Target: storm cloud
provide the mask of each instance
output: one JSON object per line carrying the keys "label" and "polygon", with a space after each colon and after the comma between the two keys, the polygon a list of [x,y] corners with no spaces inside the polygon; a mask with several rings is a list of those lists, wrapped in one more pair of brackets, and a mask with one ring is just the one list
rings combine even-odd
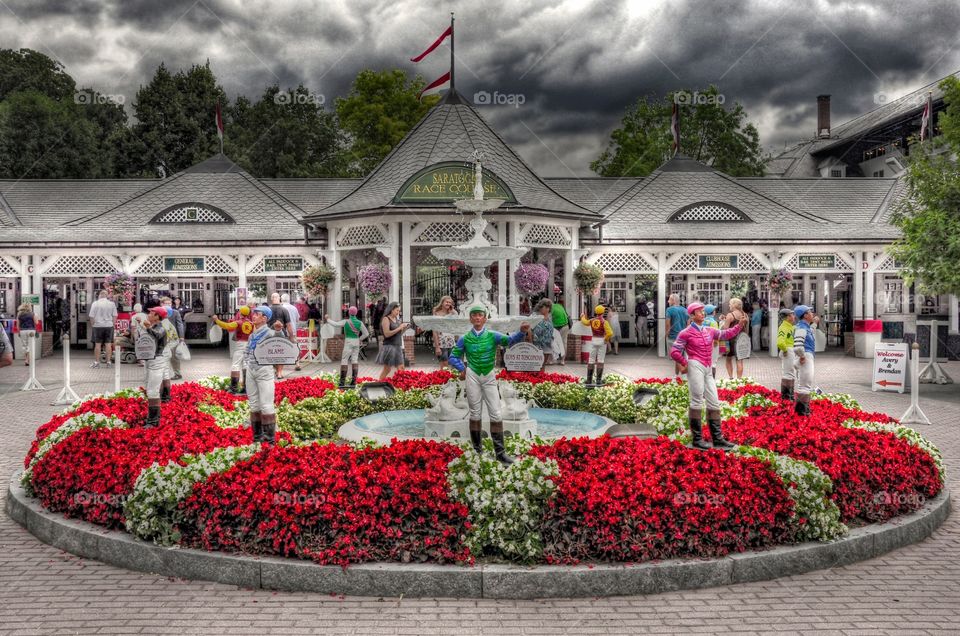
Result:
{"label": "storm cloud", "polygon": [[586,175],[626,108],[643,95],[661,96],[678,88],[698,89],[716,83],[728,104],[740,102],[759,129],[765,150],[776,153],[788,144],[814,136],[816,95],[831,94],[834,125],[876,108],[878,104],[960,70],[960,47],[955,47],[960,25],[960,6],[953,0],[907,3],[883,0],[870,2],[726,1],[633,2],[606,0],[587,2],[424,2],[376,0],[308,2],[291,0],[237,0],[105,1],[7,0],[0,7],[0,41],[5,48],[34,48],[61,61],[79,84],[122,97],[129,108],[138,87],[147,82],[161,61],[174,69],[208,61],[229,95],[256,98],[270,83],[288,87],[302,83],[332,106],[360,69],[402,67],[432,80],[448,69],[449,49],[444,45],[418,65],[408,62],[447,27],[450,11],[456,11],[457,89],[469,98],[489,93],[491,103],[477,108],[502,136],[543,176]]}

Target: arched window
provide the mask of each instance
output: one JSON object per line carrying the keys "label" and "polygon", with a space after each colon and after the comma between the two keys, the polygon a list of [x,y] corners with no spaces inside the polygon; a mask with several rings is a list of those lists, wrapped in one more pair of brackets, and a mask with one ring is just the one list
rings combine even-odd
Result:
{"label": "arched window", "polygon": [[154,224],[222,223],[235,223],[234,219],[221,209],[210,205],[198,203],[182,203],[167,208],[155,216],[150,222]]}
{"label": "arched window", "polygon": [[725,203],[709,201],[705,201],[685,206],[672,215],[668,222],[752,222],[750,218],[738,209]]}

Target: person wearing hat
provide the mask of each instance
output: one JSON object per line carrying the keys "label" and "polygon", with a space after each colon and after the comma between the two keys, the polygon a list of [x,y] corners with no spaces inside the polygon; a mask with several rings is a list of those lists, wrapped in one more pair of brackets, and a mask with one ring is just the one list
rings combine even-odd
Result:
{"label": "person wearing hat", "polygon": [[786,308],[781,308],[779,312],[780,322],[777,335],[777,349],[782,360],[781,379],[781,398],[785,400],[793,400],[796,375],[796,356],[794,352],[794,344],[796,317],[793,310]]}
{"label": "person wearing hat", "polygon": [[794,308],[794,315],[797,320],[794,332],[793,349],[796,356],[796,380],[795,413],[799,415],[810,415],[810,395],[814,389],[815,367],[814,363],[815,351],[814,315],[812,309],[804,304]]}
{"label": "person wearing hat", "polygon": [[326,323],[336,327],[343,327],[344,335],[344,342],[341,356],[339,386],[345,387],[347,368],[348,364],[352,366],[352,378],[349,386],[355,386],[357,381],[359,356],[362,340],[369,338],[369,332],[361,320],[357,318],[358,310],[356,306],[350,306],[348,310],[348,318],[339,321],[331,320],[325,315]]}
{"label": "person wearing hat", "polygon": [[582,313],[580,323],[591,328],[592,337],[587,346],[588,356],[586,385],[593,385],[594,370],[596,367],[596,383],[599,385],[603,384],[602,379],[607,342],[613,338],[613,331],[608,321],[604,319],[605,307],[601,305],[596,305],[593,319],[588,319],[586,315]]}
{"label": "person wearing hat", "polygon": [[246,305],[239,308],[230,322],[221,321],[216,315],[208,316],[222,329],[230,333],[234,343],[234,348],[231,357],[231,368],[229,392],[233,394],[245,394],[245,383],[242,382],[244,369],[244,362],[249,338],[254,329],[251,317],[252,308],[256,307],[256,301],[250,296]]}
{"label": "person wearing hat", "polygon": [[272,444],[276,441],[276,417],[274,401],[275,393],[275,374],[273,365],[262,365],[257,362],[255,355],[256,346],[266,338],[274,336],[286,336],[285,331],[272,329],[268,324],[273,317],[273,312],[268,305],[254,307],[251,311],[251,321],[254,329],[249,338],[244,361],[246,368],[246,377],[245,386],[248,398],[251,428],[253,433],[253,441]]}
{"label": "person wearing hat", "polygon": [[688,416],[694,447],[703,450],[712,448],[702,437],[702,412],[705,401],[713,448],[728,449],[736,446],[723,437],[721,427],[721,408],[715,380],[711,371],[714,343],[719,340],[728,340],[736,337],[749,322],[745,317],[732,327],[722,330],[704,325],[705,316],[704,305],[698,302],[694,302],[687,306],[687,311],[691,318],[691,323],[679,333],[670,351],[670,356],[680,368],[680,372],[687,374],[690,399]]}
{"label": "person wearing hat", "polygon": [[[137,330],[140,334],[136,344],[136,351],[144,362],[145,372],[145,383],[148,406],[148,414],[143,428],[153,428],[160,424],[161,397],[169,387],[169,381],[166,377],[168,366],[166,358],[164,354],[167,342],[167,333],[161,322],[167,318],[167,308],[160,306],[149,309],[145,319]],[[144,352],[146,348],[139,345],[140,340],[145,338],[150,339],[152,355]]]}
{"label": "person wearing hat", "polygon": [[[519,331],[509,336],[486,328],[487,308],[481,305],[474,305],[469,308],[469,319],[473,329],[457,339],[449,358],[450,365],[460,372],[461,379],[465,381],[465,390],[469,411],[469,425],[471,442],[476,453],[482,453],[482,406],[486,406],[490,424],[490,436],[493,442],[496,458],[505,466],[514,462],[505,452],[500,396],[494,369],[498,345],[508,347],[526,338],[530,331],[529,323],[523,321]],[[465,354],[468,361],[462,362]]]}

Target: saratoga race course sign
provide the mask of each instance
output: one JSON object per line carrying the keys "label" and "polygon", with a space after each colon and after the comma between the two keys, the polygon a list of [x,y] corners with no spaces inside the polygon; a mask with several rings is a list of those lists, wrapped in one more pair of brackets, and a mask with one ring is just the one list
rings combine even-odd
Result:
{"label": "saratoga race course sign", "polygon": [[508,371],[533,372],[538,371],[542,368],[544,361],[544,354],[540,348],[528,342],[520,342],[507,349],[503,357],[504,363]]}
{"label": "saratoga race course sign", "polygon": [[254,350],[254,355],[258,364],[263,365],[286,365],[295,364],[299,358],[301,350],[298,343],[294,342],[283,336],[270,336],[258,343]]}
{"label": "saratoga race course sign", "polygon": [[[457,162],[447,162],[434,165],[422,170],[408,180],[401,188],[395,199],[395,203],[443,203],[466,198],[472,198],[475,179],[474,169],[471,165]],[[484,167],[482,179],[485,199],[502,199],[511,203],[516,203],[516,199],[510,189],[501,179]]]}

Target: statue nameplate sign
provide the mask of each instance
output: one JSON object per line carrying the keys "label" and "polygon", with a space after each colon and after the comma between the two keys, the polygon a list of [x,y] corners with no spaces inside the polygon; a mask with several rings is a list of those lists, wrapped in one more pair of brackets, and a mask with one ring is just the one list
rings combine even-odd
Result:
{"label": "statue nameplate sign", "polygon": [[296,342],[293,342],[287,338],[282,336],[271,336],[264,339],[257,344],[254,350],[254,355],[258,364],[263,365],[286,365],[295,364],[299,358],[300,354],[300,348]]}
{"label": "statue nameplate sign", "polygon": [[157,341],[151,335],[144,334],[135,342],[135,356],[137,360],[146,361],[155,359],[157,352]]}
{"label": "statue nameplate sign", "polygon": [[508,371],[533,372],[538,371],[542,368],[544,361],[544,354],[540,348],[528,342],[521,342],[512,346],[505,352],[503,357],[505,365]]}

